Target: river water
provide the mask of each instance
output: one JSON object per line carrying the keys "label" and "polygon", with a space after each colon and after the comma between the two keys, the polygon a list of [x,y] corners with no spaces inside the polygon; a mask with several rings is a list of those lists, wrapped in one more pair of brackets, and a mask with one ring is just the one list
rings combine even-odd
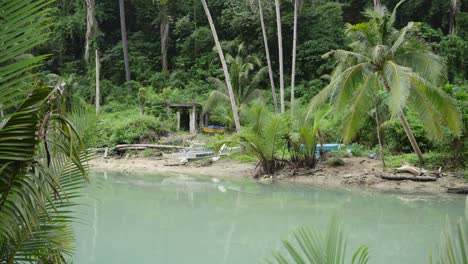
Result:
{"label": "river water", "polygon": [[83,201],[86,205],[78,208],[78,217],[81,223],[75,225],[76,235],[76,250],[73,260],[79,264],[134,264],[156,263],[173,264],[228,264],[262,263],[271,256],[272,250],[280,247],[281,239],[290,237],[290,231],[299,225],[325,231],[332,215],[336,213],[348,237],[348,250],[355,250],[362,244],[368,245],[371,258],[369,263],[427,263],[429,255],[435,249],[448,217],[455,222],[464,214],[465,201],[463,196],[389,193],[372,192],[364,190],[333,189],[288,183],[262,184],[246,179],[221,179],[202,177],[144,175],[140,174],[96,173],[94,183],[85,193]]}

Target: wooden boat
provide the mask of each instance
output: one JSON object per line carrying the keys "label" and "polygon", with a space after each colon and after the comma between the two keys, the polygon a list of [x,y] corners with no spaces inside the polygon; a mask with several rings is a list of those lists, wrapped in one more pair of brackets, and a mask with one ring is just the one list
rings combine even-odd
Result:
{"label": "wooden boat", "polygon": [[190,160],[194,159],[209,158],[215,156],[215,154],[213,151],[207,150],[202,147],[196,147],[198,148],[194,148],[182,150],[178,152],[169,154],[163,153],[163,157],[165,158],[176,159],[185,159]]}
{"label": "wooden boat", "polygon": [[221,126],[213,125],[209,125],[211,126],[204,127],[203,130],[204,133],[213,134],[221,134],[225,133],[225,128]]}

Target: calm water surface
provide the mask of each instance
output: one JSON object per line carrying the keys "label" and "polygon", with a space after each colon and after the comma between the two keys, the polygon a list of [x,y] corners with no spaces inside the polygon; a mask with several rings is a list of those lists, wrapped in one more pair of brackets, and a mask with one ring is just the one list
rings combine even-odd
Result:
{"label": "calm water surface", "polygon": [[74,261],[79,264],[134,264],[156,263],[173,264],[233,264],[258,263],[270,256],[271,250],[278,247],[282,238],[287,238],[294,227],[302,225],[325,230],[332,214],[337,212],[349,239],[348,248],[354,250],[361,244],[366,244],[370,247],[371,263],[427,263],[428,254],[435,248],[448,215],[453,221],[464,214],[464,197],[441,195],[378,193],[361,190],[330,189],[287,183],[265,185],[249,180],[230,180],[201,177],[142,175],[128,175],[112,173],[100,173],[95,175],[98,182],[90,187],[84,200],[89,206],[79,208],[79,217],[84,224],[76,224],[77,248]]}

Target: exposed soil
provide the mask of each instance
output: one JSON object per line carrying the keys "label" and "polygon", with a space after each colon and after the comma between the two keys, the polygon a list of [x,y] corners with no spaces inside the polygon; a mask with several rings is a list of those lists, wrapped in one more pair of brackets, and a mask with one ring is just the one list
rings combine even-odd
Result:
{"label": "exposed soil", "polygon": [[[433,182],[395,181],[384,180],[380,177],[383,173],[380,161],[366,158],[352,157],[343,159],[344,165],[334,167],[326,164],[326,162],[319,162],[315,169],[296,169],[286,168],[271,177],[271,181],[286,181],[327,186],[336,186],[365,188],[383,191],[426,192],[438,193],[446,192],[448,188],[468,186],[462,178],[447,173]],[[91,168],[95,170],[102,170],[131,173],[132,172],[139,172],[172,175],[190,175],[224,177],[230,177],[251,178],[255,173],[255,164],[223,159],[213,162],[207,160],[203,160],[182,164],[176,160],[169,160],[154,158],[142,158],[118,159],[114,158],[106,159],[99,158],[90,161]]]}

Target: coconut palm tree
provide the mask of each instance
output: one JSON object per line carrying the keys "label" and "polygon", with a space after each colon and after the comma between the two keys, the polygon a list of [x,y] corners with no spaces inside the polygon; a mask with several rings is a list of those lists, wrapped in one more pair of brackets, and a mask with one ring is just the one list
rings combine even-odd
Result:
{"label": "coconut palm tree", "polygon": [[277,154],[286,150],[289,128],[288,120],[285,116],[278,113],[272,113],[264,103],[259,101],[248,108],[244,109],[243,113],[246,123],[246,127],[238,137],[236,141],[238,143],[249,153],[257,157],[260,171],[257,175],[264,174],[272,174],[283,166],[283,162],[276,157]]}
{"label": "coconut palm tree", "polygon": [[65,255],[71,255],[73,248],[73,230],[71,224],[73,218],[69,208],[75,204],[72,198],[79,196],[79,190],[86,182],[85,151],[77,134],[79,130],[59,111],[61,102],[60,97],[63,92],[59,86],[53,89],[43,86],[35,80],[35,75],[30,71],[39,66],[46,56],[22,56],[25,51],[30,50],[45,42],[51,27],[47,8],[49,0],[5,0],[0,3],[1,22],[0,33],[3,42],[0,48],[0,104],[5,108],[5,114],[0,119],[0,263],[66,263]]}
{"label": "coconut palm tree", "polygon": [[[235,94],[236,106],[240,108],[259,98],[262,94],[258,87],[260,83],[265,77],[267,71],[267,67],[261,67],[261,62],[256,56],[246,56],[246,52],[244,44],[242,42],[238,47],[235,57],[229,54],[226,54],[226,62],[229,67],[229,73],[232,78],[231,81],[232,88]],[[230,100],[226,83],[219,79],[211,77],[207,80],[217,89],[211,92],[204,106],[204,112],[207,112],[220,105],[228,105]]]}
{"label": "coconut palm tree", "polygon": [[294,16],[293,37],[292,58],[292,63],[291,84],[291,116],[294,116],[295,96],[295,75],[296,57],[297,41],[298,13],[303,3],[303,0],[294,0]]}
{"label": "coconut palm tree", "polygon": [[[120,21],[121,27],[122,44],[124,59],[125,70],[125,74],[126,80],[127,82],[131,80],[131,76],[129,62],[128,44],[127,37],[127,32],[125,16],[125,9],[124,0],[119,0]],[[128,92],[131,92],[131,89],[129,85]]]}
{"label": "coconut palm tree", "polygon": [[275,0],[276,19],[277,23],[277,27],[278,49],[278,57],[279,67],[280,96],[280,105],[281,113],[285,113],[284,86],[284,75],[283,54],[282,34],[281,19],[281,13],[280,2],[279,0]]}
{"label": "coconut palm tree", "polygon": [[206,0],[201,0],[206,15],[208,20],[218,53],[222,66],[225,79],[226,86],[229,96],[232,110],[236,129],[237,133],[241,133],[241,128],[238,113],[238,109],[232,86],[231,79],[227,65],[221,45],[219,41],[215,26],[212,19],[209,9],[207,5]]}
{"label": "coconut palm tree", "polygon": [[365,11],[365,15],[370,21],[355,25],[347,25],[346,34],[352,42],[349,46],[350,50],[335,50],[328,53],[323,57],[333,57],[338,61],[329,85],[311,100],[310,111],[314,111],[329,98],[336,112],[344,113],[343,130],[343,140],[348,143],[355,135],[365,120],[369,117],[368,113],[375,107],[375,99],[378,93],[384,93],[387,107],[393,117],[399,118],[413,149],[421,162],[423,157],[405,116],[405,110],[409,109],[417,115],[423,124],[429,136],[435,139],[442,137],[443,124],[447,125],[455,136],[460,136],[461,118],[460,113],[453,99],[446,94],[437,86],[443,78],[445,66],[444,60],[432,52],[430,47],[415,35],[418,30],[419,23],[410,22],[401,31],[394,28],[395,17],[397,9],[404,1],[400,1],[391,14],[382,6],[376,9],[369,9]]}
{"label": "coconut palm tree", "polygon": [[262,0],[258,0],[258,4],[260,20],[261,24],[262,31],[264,43],[266,57],[267,61],[269,76],[272,93],[272,95],[274,106],[275,112],[278,112],[278,106],[276,92],[274,80],[273,73],[270,56],[269,49],[267,34],[265,26],[263,13]]}

